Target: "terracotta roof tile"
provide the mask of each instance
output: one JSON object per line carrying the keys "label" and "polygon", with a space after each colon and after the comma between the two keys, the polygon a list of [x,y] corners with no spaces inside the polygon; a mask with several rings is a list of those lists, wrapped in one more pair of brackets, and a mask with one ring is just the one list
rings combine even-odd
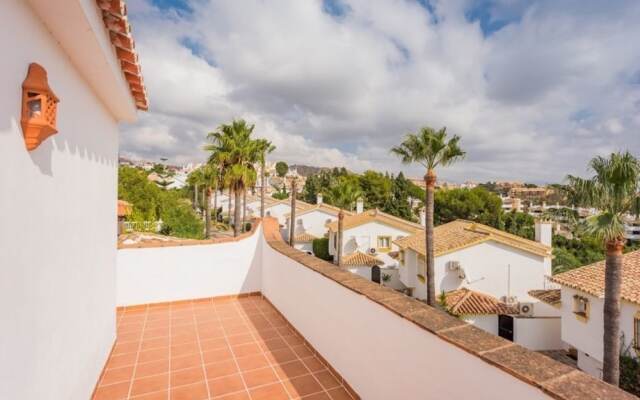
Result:
{"label": "terracotta roof tile", "polygon": [[547,290],[532,290],[528,292],[529,295],[541,301],[553,306],[559,306],[561,303],[561,293],[560,289],[551,289]]}
{"label": "terracotta roof tile", "polygon": [[[365,211],[359,214],[346,215],[343,221],[343,229],[348,229],[368,223],[372,222],[376,222],[392,226],[409,232],[416,233],[424,228],[419,224],[400,218],[391,215],[380,211],[376,209]],[[338,220],[326,225],[332,231],[337,231],[338,227]]]}
{"label": "terracotta roof tile", "polygon": [[361,252],[357,251],[353,253],[344,257],[341,263],[344,266],[369,266],[371,267],[384,264],[382,261],[375,257]]}
{"label": "terracotta roof tile", "polygon": [[127,16],[127,10],[124,0],[96,0],[97,6],[102,10],[104,26],[109,31],[109,35],[111,42],[114,47],[123,74],[129,85],[131,94],[138,109],[143,110],[148,110],[148,100],[139,62],[137,53],[135,49],[135,43],[131,34],[131,28]]}
{"label": "terracotta roof tile", "polygon": [[518,312],[516,308],[508,305],[489,295],[467,289],[466,287],[445,293],[446,301],[446,308],[454,315],[486,315],[509,314],[514,314]]}
{"label": "terracotta roof tile", "polygon": [[315,236],[305,232],[306,233],[303,233],[296,235],[294,239],[296,243],[297,242],[303,243],[306,242],[311,242],[316,239],[318,238]]}
{"label": "terracotta roof tile", "polygon": [[126,201],[122,200],[118,200],[117,203],[117,216],[119,217],[123,217],[131,214],[132,212],[132,208],[133,208],[132,204]]}
{"label": "terracotta roof tile", "polygon": [[[317,211],[321,211],[329,214],[335,216],[337,216],[340,210],[340,208],[329,205],[325,203],[318,205],[310,204],[303,201],[305,209],[297,213],[297,216],[305,215],[311,212]],[[349,216],[353,214],[347,210],[343,210],[344,216]],[[284,215],[289,217],[290,212]],[[301,201],[296,201],[299,202]]]}
{"label": "terracotta roof tile", "polygon": [[[575,289],[579,290],[598,297],[604,297],[604,283],[605,261],[601,261],[595,263],[552,276],[550,281]],[[640,304],[640,249],[623,255],[621,294],[621,298],[625,300],[636,304]]]}
{"label": "terracotta roof tile", "polygon": [[[522,238],[488,226],[464,220],[457,220],[435,227],[434,232],[434,251],[436,256],[446,254],[460,249],[491,240],[531,253],[542,256],[551,256],[551,248],[538,242]],[[402,248],[408,248],[417,252],[422,255],[426,255],[425,236],[423,230],[413,235],[393,241],[397,245]]]}

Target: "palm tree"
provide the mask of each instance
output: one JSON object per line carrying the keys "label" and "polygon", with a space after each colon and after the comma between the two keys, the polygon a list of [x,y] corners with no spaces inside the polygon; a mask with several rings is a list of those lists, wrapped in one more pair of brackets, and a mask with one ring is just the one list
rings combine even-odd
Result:
{"label": "palm tree", "polygon": [[444,167],[452,164],[464,157],[465,153],[459,146],[459,137],[455,135],[448,139],[445,126],[437,131],[429,127],[424,127],[416,134],[408,134],[403,142],[398,146],[392,148],[391,152],[400,157],[404,164],[418,163],[427,169],[425,177],[426,193],[425,199],[426,211],[425,238],[427,275],[427,303],[432,306],[436,305],[437,301],[435,293],[434,270],[434,256],[433,239],[434,225],[433,221],[434,207],[434,194],[436,179],[435,168],[440,166]]}
{"label": "palm tree", "polygon": [[205,216],[205,236],[208,240],[211,236],[211,221],[210,198],[210,193],[213,186],[217,192],[217,184],[218,178],[217,171],[214,167],[209,164],[205,164],[202,168],[202,174],[203,182],[205,190],[204,202]]}
{"label": "palm tree", "polygon": [[209,133],[207,137],[211,143],[205,146],[205,150],[210,151],[217,162],[221,164],[224,170],[223,181],[234,194],[234,236],[238,236],[240,232],[240,212],[241,196],[247,188],[255,182],[256,174],[253,164],[258,161],[257,141],[252,140],[251,136],[255,125],[249,125],[243,120],[235,120],[230,124],[221,124],[215,132]]}
{"label": "palm tree", "polygon": [[261,191],[260,195],[261,201],[260,214],[261,218],[264,218],[265,198],[265,177],[266,155],[274,151],[275,147],[271,142],[265,139],[257,139],[257,149],[259,157],[259,161],[261,169],[260,179],[261,183]]}
{"label": "palm tree", "polygon": [[595,157],[589,162],[589,169],[596,174],[590,178],[585,179],[569,175],[567,179],[570,190],[577,205],[596,208],[600,213],[587,220],[587,231],[602,239],[606,248],[605,269],[604,329],[603,344],[603,380],[614,385],[619,385],[620,323],[620,294],[622,267],[622,255],[625,242],[624,237],[624,216],[629,213],[637,213],[640,209],[639,185],[640,173],[640,162],[629,153],[612,153],[609,158]]}
{"label": "palm tree", "polygon": [[341,179],[338,184],[330,188],[329,197],[332,204],[340,208],[338,216],[337,254],[336,259],[336,264],[341,267],[342,258],[343,236],[343,229],[344,209],[347,208],[351,211],[358,198],[362,197],[362,192],[359,187],[345,179]]}

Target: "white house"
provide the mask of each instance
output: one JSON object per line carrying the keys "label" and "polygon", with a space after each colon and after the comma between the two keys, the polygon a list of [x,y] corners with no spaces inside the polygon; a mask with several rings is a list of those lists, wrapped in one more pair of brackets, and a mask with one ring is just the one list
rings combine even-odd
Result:
{"label": "white house", "polygon": [[[371,262],[370,257],[378,259],[380,266],[386,270],[383,274],[392,275],[397,275],[397,261],[395,257],[399,248],[393,241],[415,234],[423,229],[422,225],[405,220],[380,211],[376,209],[363,211],[359,201],[356,214],[345,216],[343,221],[342,250],[343,259],[340,265],[352,268],[358,273],[372,280],[371,269],[377,263]],[[335,257],[337,253],[338,220],[327,224],[329,239],[329,254]],[[355,257],[349,257],[358,253],[369,256],[369,258],[361,256]]]}
{"label": "white house", "polygon": [[[313,205],[307,203],[303,203],[304,210],[297,210],[295,228],[296,240],[296,247],[298,247],[298,243],[303,241],[303,239],[311,239],[327,237],[328,233],[328,229],[327,225],[337,220],[340,208],[324,203],[322,199],[322,195],[318,195],[317,204]],[[285,226],[288,231],[290,224],[290,213],[285,214]],[[351,216],[351,212],[344,210],[343,212],[345,216]]]}
{"label": "white house", "polygon": [[[562,340],[577,350],[577,364],[580,369],[598,378],[602,378],[603,343],[604,323],[603,319],[604,297],[604,281],[605,261],[596,263],[555,275],[550,279],[561,286],[560,306],[562,317],[562,327],[561,332]],[[623,255],[623,260],[621,296],[620,331],[622,338],[622,350],[632,357],[637,357],[640,353],[640,251],[635,251]]]}
{"label": "white house", "polygon": [[[545,288],[551,271],[551,222],[536,221],[536,234],[538,241],[531,241],[484,225],[463,220],[458,220],[436,227],[434,235],[435,271],[435,294],[445,293],[449,311],[488,331],[510,339],[536,350],[557,349],[562,347],[559,336],[560,325],[559,310],[539,301],[528,293],[533,289]],[[395,241],[400,248],[400,281],[411,290],[412,296],[426,300],[426,281],[425,240],[424,231]]]}
{"label": "white house", "polygon": [[72,0],[9,0],[0,2],[0,25],[7,34],[0,35],[0,49],[3,56],[0,65],[0,164],[0,179],[4,193],[0,198],[0,209],[4,211],[0,231],[0,299],[3,327],[0,337],[0,399],[89,399],[113,346],[116,335],[116,300],[117,180],[119,123],[135,121],[138,109],[147,110],[147,99],[124,5],[118,1]]}

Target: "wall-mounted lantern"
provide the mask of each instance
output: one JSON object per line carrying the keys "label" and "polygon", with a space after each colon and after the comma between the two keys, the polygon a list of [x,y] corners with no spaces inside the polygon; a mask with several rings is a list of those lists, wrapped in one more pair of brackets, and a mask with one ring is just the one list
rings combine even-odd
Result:
{"label": "wall-mounted lantern", "polygon": [[56,122],[57,104],[59,100],[48,85],[47,72],[43,67],[36,63],[30,63],[27,76],[22,85],[22,109],[21,124],[27,149],[30,151],[35,149],[45,140],[50,136],[58,132],[56,126]]}

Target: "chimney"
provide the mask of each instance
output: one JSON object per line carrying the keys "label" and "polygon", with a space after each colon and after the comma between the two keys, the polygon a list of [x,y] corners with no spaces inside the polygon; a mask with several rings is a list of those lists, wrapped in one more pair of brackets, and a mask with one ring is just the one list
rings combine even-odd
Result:
{"label": "chimney", "polygon": [[362,198],[363,197],[358,197],[357,201],[356,202],[356,212],[357,214],[361,214],[364,210],[364,202]]}
{"label": "chimney", "polygon": [[323,194],[320,192],[317,193],[317,197],[316,204],[318,205],[322,205],[323,203]]}
{"label": "chimney", "polygon": [[426,226],[426,211],[424,207],[420,209],[419,214],[420,223],[422,226]]}
{"label": "chimney", "polygon": [[552,221],[543,219],[536,219],[535,224],[535,240],[541,243],[550,247],[552,246],[552,229],[553,225]]}

